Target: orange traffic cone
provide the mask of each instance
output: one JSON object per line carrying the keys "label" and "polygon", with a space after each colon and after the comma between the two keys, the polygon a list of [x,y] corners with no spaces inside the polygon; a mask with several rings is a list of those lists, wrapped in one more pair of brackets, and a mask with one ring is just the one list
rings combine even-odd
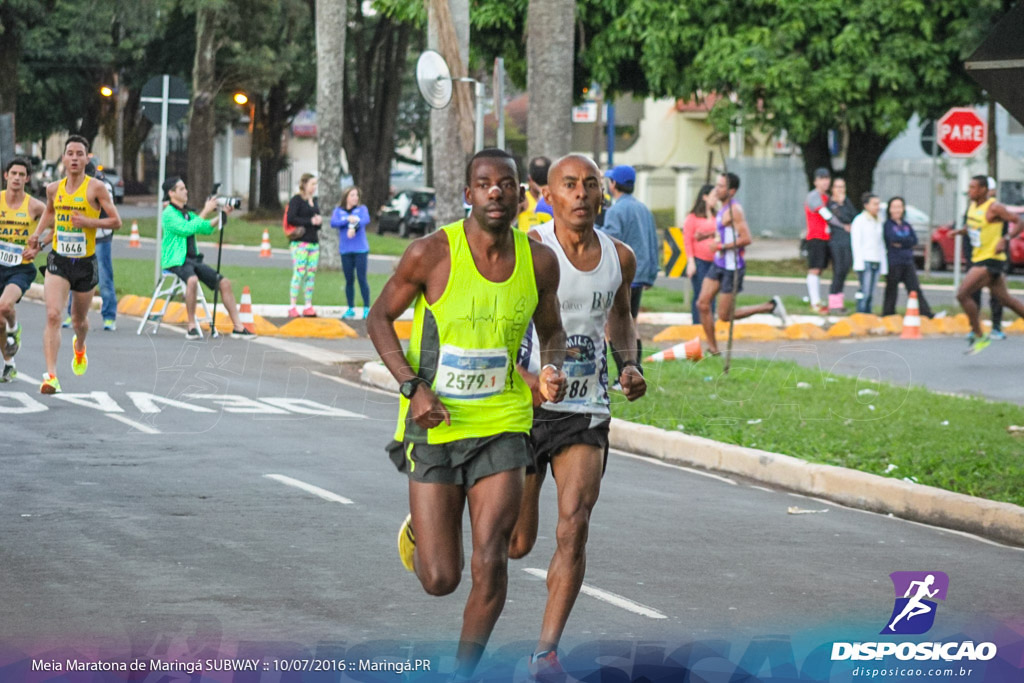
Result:
{"label": "orange traffic cone", "polygon": [[681,359],[687,359],[696,362],[702,360],[702,352],[700,338],[696,337],[688,342],[677,344],[670,348],[652,355],[646,358],[644,362],[657,362]]}
{"label": "orange traffic cone", "polygon": [[271,258],[271,247],[268,229],[264,229],[262,236],[259,258]]}
{"label": "orange traffic cone", "polygon": [[130,236],[129,247],[134,248],[140,248],[140,238],[137,221],[133,220],[132,222]]}
{"label": "orange traffic cone", "polygon": [[921,324],[917,294],[916,292],[910,292],[908,300],[906,313],[903,322],[902,332],[900,336],[901,339],[921,339]]}
{"label": "orange traffic cone", "polygon": [[250,288],[245,285],[241,297],[239,313],[239,318],[244,328],[255,335],[255,329]]}

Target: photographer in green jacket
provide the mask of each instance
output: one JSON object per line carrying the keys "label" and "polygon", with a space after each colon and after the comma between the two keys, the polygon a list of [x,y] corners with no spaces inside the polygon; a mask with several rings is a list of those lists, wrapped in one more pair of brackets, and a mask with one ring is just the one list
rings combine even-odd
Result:
{"label": "photographer in green jacket", "polygon": [[[201,212],[197,213],[187,205],[189,191],[181,177],[172,177],[163,184],[164,198],[168,203],[162,214],[163,233],[161,259],[162,268],[176,275],[186,283],[185,303],[188,321],[187,339],[201,339],[196,321],[195,312],[199,281],[211,289],[218,288],[225,307],[233,325],[232,337],[251,338],[256,336],[242,326],[230,281],[214,269],[203,263],[203,255],[197,251],[195,234],[211,234],[220,222],[220,210],[215,197],[208,198]],[[231,205],[223,208],[226,214],[232,211]]]}

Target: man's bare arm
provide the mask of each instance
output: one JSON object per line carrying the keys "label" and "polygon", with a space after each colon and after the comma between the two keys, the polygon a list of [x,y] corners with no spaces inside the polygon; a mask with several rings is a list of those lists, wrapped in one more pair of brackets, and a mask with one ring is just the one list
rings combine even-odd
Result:
{"label": "man's bare arm", "polygon": [[558,402],[564,397],[566,383],[565,376],[561,369],[564,362],[566,350],[566,335],[561,321],[559,304],[557,296],[560,274],[557,257],[550,248],[536,241],[531,241],[531,246],[535,276],[538,291],[538,303],[533,318],[538,335],[542,369],[539,376],[540,393],[547,401]]}
{"label": "man's bare arm", "polygon": [[627,399],[631,401],[641,397],[646,393],[646,384],[639,368],[640,360],[637,356],[637,334],[631,312],[631,286],[636,270],[636,260],[635,255],[630,247],[616,240],[615,246],[619,258],[622,277],[622,281],[615,295],[612,307],[609,313],[606,329],[607,334],[613,346],[620,353],[625,365],[619,378],[619,382]]}

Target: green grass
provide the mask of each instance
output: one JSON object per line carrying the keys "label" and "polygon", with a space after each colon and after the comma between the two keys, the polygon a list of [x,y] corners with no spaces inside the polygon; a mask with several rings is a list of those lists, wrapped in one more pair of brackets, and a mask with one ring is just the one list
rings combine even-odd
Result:
{"label": "green grass", "polygon": [[[224,243],[253,246],[260,246],[264,228],[268,231],[272,248],[288,248],[289,240],[284,236],[280,217],[270,221],[249,221],[242,217],[229,217],[229,219],[224,237]],[[392,234],[378,235],[374,232],[374,227],[371,223],[371,230],[368,235],[371,253],[386,255],[401,255],[411,240],[400,238]],[[138,219],[140,237],[156,238],[156,218],[151,218]],[[210,235],[197,235],[197,241],[216,243],[219,239],[219,234],[215,232]],[[123,234],[130,234],[130,220],[122,230]]]}
{"label": "green grass", "polygon": [[[1024,425],[1024,406],[933,394],[926,390],[837,376],[790,362],[735,358],[729,376],[723,376],[721,358],[709,358],[697,363],[682,362],[650,364],[645,367],[649,389],[645,398],[631,404],[614,392],[612,411],[616,417],[725,442],[794,456],[811,462],[835,465],[897,478],[916,477],[919,483],[975,496],[1024,505],[1024,465],[1021,460],[1024,439],[1007,433],[1007,425]],[[891,463],[898,467],[889,474],[884,472]],[[865,390],[875,391],[878,395],[860,395]],[[797,388],[801,381],[810,387]]]}
{"label": "green grass", "polygon": [[[253,302],[257,304],[289,304],[290,269],[225,265],[220,271],[232,281],[236,296],[240,296],[243,286],[250,286]],[[132,294],[150,297],[154,288],[153,263],[145,260],[125,259],[114,259],[115,286],[118,296]],[[317,273],[313,301],[317,305],[345,305],[344,286],[344,275],[339,271],[322,270]],[[385,274],[368,274],[372,298],[377,296],[389,276]],[[355,296],[357,305],[362,304],[357,285]],[[212,298],[212,293],[207,289],[207,296]],[[300,292],[300,305],[303,298]]]}

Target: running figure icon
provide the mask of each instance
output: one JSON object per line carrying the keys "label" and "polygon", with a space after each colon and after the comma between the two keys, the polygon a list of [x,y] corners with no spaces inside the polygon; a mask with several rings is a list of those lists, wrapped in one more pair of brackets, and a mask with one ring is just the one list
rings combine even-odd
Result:
{"label": "running figure icon", "polygon": [[922,598],[934,598],[938,593],[940,589],[928,590],[935,582],[935,574],[928,574],[924,581],[912,581],[903,597],[909,599],[901,613],[887,626],[889,631],[896,632],[895,627],[900,620],[905,618],[908,622],[912,617],[930,612],[934,609],[929,605],[922,602]]}

